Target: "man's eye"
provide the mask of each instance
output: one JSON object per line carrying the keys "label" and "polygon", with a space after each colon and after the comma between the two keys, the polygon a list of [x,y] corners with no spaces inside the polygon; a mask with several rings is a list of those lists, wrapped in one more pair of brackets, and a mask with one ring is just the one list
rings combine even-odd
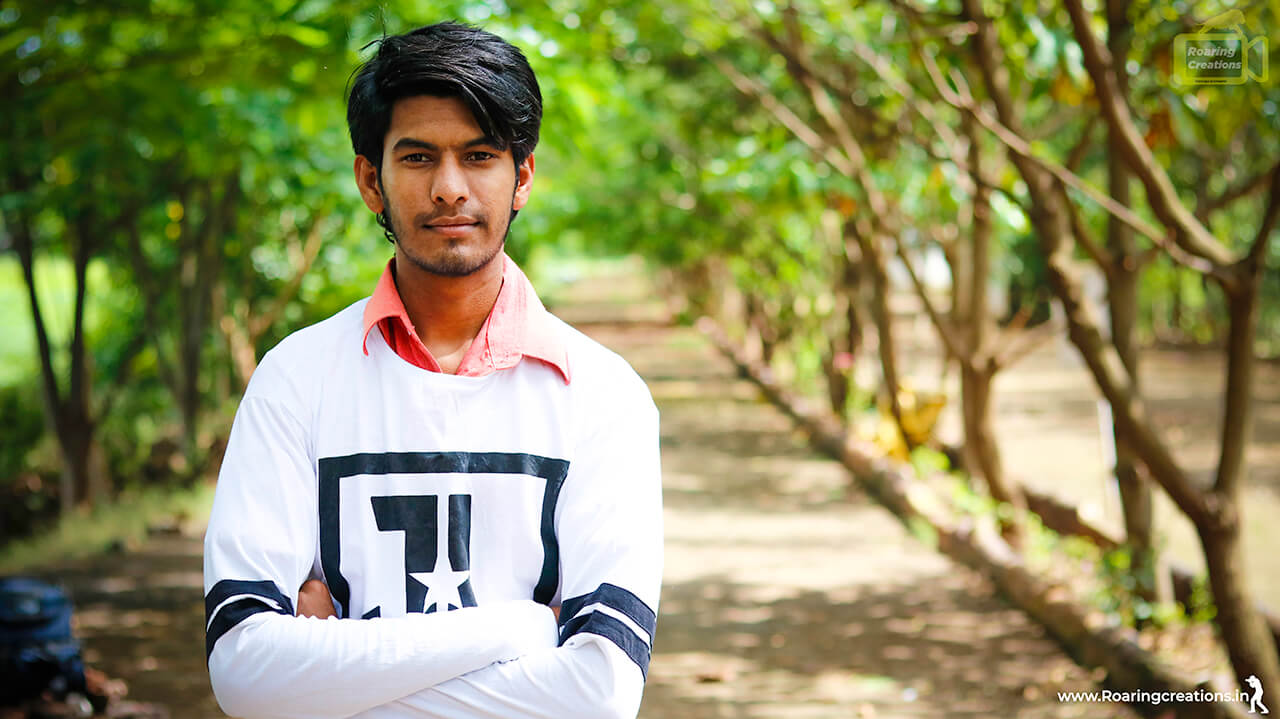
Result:
{"label": "man's eye", "polygon": [[431,159],[426,154],[420,153],[412,153],[401,158],[405,161],[410,162],[426,162]]}
{"label": "man's eye", "polygon": [[488,152],[479,151],[473,152],[468,155],[468,159],[472,161],[479,162],[487,161],[496,157],[494,154]]}

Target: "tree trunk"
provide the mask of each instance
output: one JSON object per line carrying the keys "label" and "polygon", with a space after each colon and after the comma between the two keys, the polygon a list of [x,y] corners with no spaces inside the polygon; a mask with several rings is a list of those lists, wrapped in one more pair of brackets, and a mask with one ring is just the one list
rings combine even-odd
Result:
{"label": "tree trunk", "polygon": [[239,393],[246,388],[257,363],[255,342],[247,329],[250,323],[248,302],[242,299],[235,302],[220,320],[220,326],[227,343],[227,347]]}
{"label": "tree trunk", "polygon": [[[1243,564],[1240,532],[1245,504],[1240,501],[1240,493],[1246,474],[1245,453],[1253,429],[1254,341],[1257,330],[1262,251],[1236,266],[1236,285],[1227,291],[1229,317],[1227,372],[1220,460],[1212,496],[1216,499],[1218,522],[1211,526],[1197,526],[1203,545],[1220,628],[1239,681],[1255,674],[1265,686],[1280,686],[1280,658],[1277,647],[1253,601]],[[1264,246],[1267,238],[1262,236],[1258,241]]]}
{"label": "tree trunk", "polygon": [[[964,314],[968,322],[966,356],[960,358],[962,403],[964,422],[966,459],[985,481],[990,495],[996,500],[1020,509],[1025,508],[1025,500],[1019,488],[1010,484],[1005,475],[992,419],[992,383],[999,368],[993,359],[991,337],[994,327],[987,289],[990,277],[990,248],[993,228],[990,190],[982,181],[983,156],[979,129],[972,117],[964,115],[963,126],[970,143],[967,160],[973,184],[969,257],[967,272],[968,286],[963,296],[969,304]],[[1012,545],[1019,542],[1017,525],[1001,522],[1002,530]]]}
{"label": "tree trunk", "polygon": [[[1112,438],[1115,448],[1115,462],[1114,473],[1120,495],[1127,543],[1133,552],[1133,567],[1139,581],[1139,593],[1148,600],[1168,600],[1168,582],[1158,582],[1159,553],[1153,542],[1153,495],[1149,481],[1140,473],[1139,462],[1120,424],[1112,423]],[[1138,287],[1139,276],[1126,232],[1117,228],[1120,223],[1113,218],[1108,229],[1113,262],[1107,273],[1107,298],[1112,340],[1121,361],[1128,373],[1135,393],[1141,394],[1139,359],[1136,334]],[[1127,205],[1128,190],[1119,190],[1120,185],[1113,185],[1113,197]],[[1127,173],[1117,168],[1118,161],[1113,154],[1111,171],[1113,182],[1120,176],[1127,178]]]}
{"label": "tree trunk", "polygon": [[97,439],[98,424],[77,407],[64,405],[61,414],[61,430],[58,436],[60,448],[69,483],[74,487],[73,494],[76,506],[94,506],[108,498],[110,494],[103,450]]}
{"label": "tree trunk", "polygon": [[[1132,554],[1132,571],[1137,581],[1137,594],[1149,601],[1172,601],[1172,590],[1168,569],[1154,540],[1153,493],[1150,481],[1140,473],[1139,462],[1119,425],[1113,423],[1112,430],[1116,461],[1114,472],[1120,497],[1127,542]],[[1112,266],[1104,268],[1107,280],[1107,295],[1112,341],[1129,375],[1135,393],[1141,394],[1136,328],[1138,319],[1138,286],[1141,268],[1132,229],[1114,216],[1109,216],[1107,230],[1108,247],[1112,258]],[[1121,206],[1131,207],[1131,174],[1125,163],[1119,135],[1114,126],[1108,125],[1108,187],[1110,196]],[[1122,63],[1128,56],[1132,35],[1132,28],[1128,18],[1129,0],[1108,0],[1106,9],[1108,22],[1108,48],[1112,56]],[[1128,76],[1126,72],[1116,72],[1118,87],[1122,97],[1128,98]]]}
{"label": "tree trunk", "polygon": [[758,358],[767,365],[771,365],[774,352],[775,344],[771,335],[771,327],[765,315],[767,310],[763,307],[764,303],[757,295],[749,292],[744,294],[744,304],[745,335],[748,345],[756,349]]}
{"label": "tree trunk", "polygon": [[968,356],[962,359],[962,400],[965,418],[966,447],[971,445],[970,458],[985,480],[993,499],[1024,507],[1020,493],[1007,486],[991,420],[992,384],[997,367],[990,360],[991,353],[990,340],[992,325],[987,288],[990,276],[990,246],[992,234],[990,191],[982,182],[983,157],[977,123],[966,114],[963,125],[969,139],[968,162],[974,189],[972,204],[970,260],[967,271],[969,286],[963,295],[969,303],[965,315],[968,321]]}
{"label": "tree trunk", "polygon": [[979,475],[986,482],[989,492],[994,499],[1020,507],[1026,505],[1020,492],[1007,484],[991,416],[993,372],[985,368],[977,368],[966,362],[961,362],[962,412],[965,435],[965,461],[973,473]]}
{"label": "tree trunk", "polygon": [[1185,335],[1183,328],[1185,311],[1182,286],[1182,270],[1175,265],[1170,271],[1173,279],[1173,287],[1168,316],[1168,327],[1170,331],[1170,338],[1178,341],[1182,340]]}
{"label": "tree trunk", "polygon": [[103,501],[110,493],[109,481],[96,439],[97,421],[92,410],[92,375],[85,333],[85,316],[89,265],[93,254],[92,242],[97,238],[103,225],[101,218],[89,212],[83,212],[76,218],[74,258],[75,292],[73,331],[70,346],[70,391],[64,400],[65,426],[69,436],[65,444],[71,447],[78,481],[77,497],[91,506]]}
{"label": "tree trunk", "polygon": [[833,293],[838,299],[835,309],[836,321],[829,348],[824,357],[823,366],[830,405],[835,415],[843,420],[846,416],[849,400],[853,387],[853,371],[862,340],[862,321],[860,308],[861,286],[862,277],[858,254],[850,255],[857,247],[848,247],[839,252],[837,259],[840,270]]}
{"label": "tree trunk", "polygon": [[203,403],[201,393],[202,362],[206,339],[213,320],[210,313],[213,288],[221,273],[223,254],[221,244],[227,231],[232,228],[240,194],[239,170],[235,168],[224,177],[220,194],[212,181],[201,188],[203,203],[200,226],[191,233],[187,229],[192,223],[187,221],[183,231],[182,255],[179,261],[180,292],[177,303],[179,311],[176,378],[180,379],[176,394],[181,422],[184,454],[190,471],[197,472],[201,465],[199,433],[200,415]]}
{"label": "tree trunk", "polygon": [[871,311],[878,335],[878,353],[884,382],[892,415],[905,446],[909,451],[914,448],[908,435],[903,429],[903,416],[899,397],[900,383],[897,370],[893,322],[888,297],[890,290],[887,273],[886,260],[877,240],[868,228],[859,228],[856,221],[850,220],[845,224],[847,234],[854,237],[864,260],[863,264],[869,272],[872,285]]}
{"label": "tree trunk", "polygon": [[[1151,481],[1143,474],[1138,456],[1131,447],[1121,424],[1113,422],[1112,429],[1116,463],[1114,471],[1121,502],[1126,540],[1132,554],[1132,571],[1137,581],[1137,593],[1149,601],[1171,601],[1172,593],[1167,564],[1155,540],[1153,505],[1154,499]],[[1134,257],[1117,252],[1115,265],[1108,277],[1108,301],[1114,345],[1123,364],[1128,371],[1135,394],[1141,394],[1136,333],[1138,281],[1138,273],[1125,265],[1134,261]]]}
{"label": "tree trunk", "polygon": [[[849,441],[841,428],[833,427],[826,417],[809,410],[797,397],[733,347],[725,334],[712,324],[703,328],[715,344],[732,360],[740,373],[753,381],[769,399],[806,430],[816,448],[843,463],[866,493],[910,527],[929,526],[939,550],[990,575],[1005,597],[1037,619],[1084,666],[1105,669],[1108,686],[1121,691],[1176,692],[1189,693],[1201,688],[1202,677],[1184,676],[1138,646],[1138,634],[1126,627],[1100,627],[1094,622],[1097,612],[1090,606],[1066,598],[1069,594],[1027,570],[1020,556],[998,541],[982,524],[955,523],[926,483],[919,483],[911,470],[899,463],[884,464],[877,453],[868,451],[864,443]],[[1244,715],[1238,704],[1228,701],[1186,705],[1178,711],[1178,717],[1222,719]]]}
{"label": "tree trunk", "polygon": [[[1244,686],[1245,678],[1251,675],[1257,676],[1265,687],[1280,686],[1280,666],[1277,662],[1276,644],[1255,604],[1249,599],[1248,574],[1243,566],[1239,516],[1223,520],[1218,527],[1197,526],[1197,530],[1205,555],[1210,584],[1216,609],[1216,622],[1221,632],[1239,685]],[[1235,501],[1229,503],[1232,509],[1237,509]]]}
{"label": "tree trunk", "polygon": [[[93,419],[90,402],[90,372],[84,333],[87,269],[91,255],[90,236],[95,222],[84,216],[68,225],[80,231],[69,238],[73,245],[75,284],[73,332],[69,348],[71,375],[68,392],[64,395],[59,385],[54,364],[53,349],[36,289],[35,268],[35,238],[30,216],[20,208],[6,219],[27,288],[33,327],[36,333],[46,425],[56,439],[62,464],[59,492],[60,511],[65,515],[78,505],[98,499],[106,493],[105,471],[95,440],[96,423]],[[27,187],[22,178],[14,176],[14,190],[23,191]]]}
{"label": "tree trunk", "polygon": [[[1037,164],[1015,152],[1010,154],[1025,181],[1035,209],[1031,216],[1046,255],[1051,286],[1065,308],[1070,336],[1109,403],[1128,443],[1182,511],[1192,520],[1203,540],[1218,609],[1219,624],[1239,678],[1254,673],[1265,685],[1280,686],[1280,673],[1274,643],[1263,639],[1264,623],[1249,599],[1240,565],[1236,492],[1248,430],[1251,376],[1253,339],[1256,326],[1256,295],[1260,254],[1270,226],[1264,223],[1251,268],[1227,267],[1236,282],[1224,283],[1230,300],[1231,338],[1222,461],[1214,491],[1207,493],[1195,486],[1152,425],[1113,344],[1103,338],[1084,303],[1080,283],[1073,270],[1073,228],[1065,189]],[[964,0],[965,15],[977,24],[973,50],[1002,123],[1021,136],[1021,124],[1008,90],[1007,69],[990,18],[984,14],[979,0]],[[1088,19],[1080,3],[1073,0],[1066,5],[1110,127],[1120,125],[1126,107],[1106,93],[1113,79],[1100,61]],[[1177,199],[1160,194],[1167,179],[1142,156],[1146,148],[1122,132],[1127,160],[1139,166],[1150,203],[1165,225],[1186,232],[1185,207],[1169,205]],[[1219,255],[1225,251],[1192,233],[1174,239],[1197,244],[1197,250]],[[1273,194],[1280,194],[1280,176],[1273,185]]]}
{"label": "tree trunk", "polygon": [[61,514],[66,515],[74,508],[77,499],[76,488],[79,483],[75,465],[69,459],[64,439],[61,393],[53,365],[52,349],[37,292],[34,269],[34,238],[26,218],[15,212],[18,221],[12,222],[6,217],[6,224],[11,229],[15,252],[18,256],[27,290],[32,322],[36,335],[41,374],[41,393],[46,428],[58,441],[58,447],[62,460],[58,495]]}

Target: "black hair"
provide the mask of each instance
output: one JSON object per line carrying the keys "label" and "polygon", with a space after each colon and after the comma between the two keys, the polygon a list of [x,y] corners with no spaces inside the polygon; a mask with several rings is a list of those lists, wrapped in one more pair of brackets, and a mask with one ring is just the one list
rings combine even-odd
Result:
{"label": "black hair", "polygon": [[466,24],[449,21],[419,28],[401,35],[386,36],[370,44],[378,46],[376,52],[356,71],[348,95],[347,119],[354,152],[367,158],[381,173],[383,147],[395,102],[403,98],[424,95],[459,98],[470,110],[481,130],[504,150],[510,148],[517,168],[532,152],[538,141],[542,112],[542,96],[534,73],[522,51],[494,34]]}

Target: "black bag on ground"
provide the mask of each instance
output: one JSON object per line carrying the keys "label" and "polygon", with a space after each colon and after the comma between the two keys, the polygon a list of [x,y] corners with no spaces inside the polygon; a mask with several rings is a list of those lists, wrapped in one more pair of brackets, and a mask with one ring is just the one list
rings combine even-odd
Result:
{"label": "black bag on ground", "polygon": [[59,698],[72,691],[85,693],[84,667],[78,643],[73,636],[71,627],[72,607],[70,599],[61,588],[35,579],[20,577],[0,577],[0,706],[16,706],[27,700],[38,697],[47,690]]}

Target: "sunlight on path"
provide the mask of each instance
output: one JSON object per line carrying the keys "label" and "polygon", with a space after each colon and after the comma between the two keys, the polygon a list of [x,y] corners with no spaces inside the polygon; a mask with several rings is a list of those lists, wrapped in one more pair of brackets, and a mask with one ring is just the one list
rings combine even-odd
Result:
{"label": "sunlight on path", "polygon": [[[810,452],[783,415],[758,399],[754,390],[692,330],[591,323],[583,329],[626,356],[647,379],[661,410],[666,514],[666,572],[658,635],[641,719],[917,717],[1132,717],[1127,706],[1058,703],[1057,691],[1089,691],[1096,686],[1035,624],[997,598],[986,581],[914,541],[888,512],[851,492],[843,468]],[[614,279],[595,289],[622,298],[628,284]],[[631,304],[631,317],[658,316],[660,310],[643,311]]]}

